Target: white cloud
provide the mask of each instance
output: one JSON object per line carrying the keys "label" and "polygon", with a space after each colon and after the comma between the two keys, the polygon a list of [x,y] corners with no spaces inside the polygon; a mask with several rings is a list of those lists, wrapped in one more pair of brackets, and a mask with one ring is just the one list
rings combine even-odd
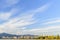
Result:
{"label": "white cloud", "polygon": [[17,4],[19,1],[20,0],[6,0],[6,4],[11,5]]}
{"label": "white cloud", "polygon": [[[18,17],[12,18],[11,19],[7,19],[7,22],[6,22],[0,25],[0,28],[3,29],[2,32],[8,32],[8,33],[18,33],[21,32],[21,34],[28,34],[28,33],[31,33],[31,30],[28,31],[28,30],[23,30],[26,29],[26,27],[24,28],[24,26],[30,25],[33,24],[37,22],[37,20],[35,20],[34,15],[35,15],[35,13],[44,11],[48,7],[48,5],[45,5],[41,7],[34,10],[31,10],[31,11],[25,12],[25,14],[20,15]],[[9,18],[11,15],[13,15],[14,13],[18,11],[16,9],[12,9],[10,12],[8,12],[9,14],[8,16],[6,16],[6,18]],[[4,13],[2,17],[4,17]],[[5,15],[7,15],[6,13]],[[19,29],[20,27],[21,29]],[[21,29],[23,29],[22,31]],[[38,30],[37,33],[38,33]],[[21,28],[22,27],[22,28]]]}
{"label": "white cloud", "polygon": [[5,8],[10,7],[18,3],[20,0],[2,0],[0,3],[1,4],[3,5],[0,5],[1,8]]}
{"label": "white cloud", "polygon": [[56,35],[60,33],[59,29],[60,31],[60,26],[47,26],[49,27],[42,28],[32,29],[24,31],[29,34],[41,35]]}
{"label": "white cloud", "polygon": [[10,13],[1,13],[0,16],[0,20],[4,20],[8,19],[11,15]]}
{"label": "white cloud", "polygon": [[13,15],[15,15],[13,14],[19,11],[15,8],[14,8],[12,9],[8,12],[1,12],[0,15],[0,20],[7,20]]}
{"label": "white cloud", "polygon": [[[51,19],[46,21],[47,21],[42,23],[42,25],[45,25],[45,27],[42,28],[31,29],[31,30],[28,30],[28,33],[30,33],[30,34],[39,34],[39,35],[42,35],[43,34],[43,35],[56,35],[59,34],[60,35],[60,25],[57,25],[58,24],[54,25],[55,23],[60,23],[60,19],[59,18],[53,19],[52,20]],[[53,25],[49,25],[49,24],[53,24]],[[47,26],[46,26],[47,25]],[[49,26],[48,25],[49,25]]]}
{"label": "white cloud", "polygon": [[[30,16],[32,15],[27,15],[29,16],[22,16],[22,18],[20,17],[10,19],[6,22],[0,25],[0,27],[2,30],[3,28],[5,32],[7,32],[6,28],[8,28],[9,32],[8,30],[9,33],[11,29],[12,31],[10,32],[14,32],[14,30],[16,30],[18,28],[25,29],[24,28],[24,26],[30,25],[35,23],[37,21],[33,21],[34,19]],[[23,28],[21,28],[22,26]],[[29,20],[30,19],[32,20]],[[20,29],[18,29],[18,30],[19,30]]]}
{"label": "white cloud", "polygon": [[44,4],[44,5],[37,8],[33,10],[31,10],[25,13],[28,13],[35,14],[39,12],[40,13],[45,11],[49,9],[48,8],[52,5],[49,3],[48,4]]}
{"label": "white cloud", "polygon": [[60,19],[53,19],[55,20],[48,21],[44,23],[41,23],[47,25],[49,24],[60,23]]}
{"label": "white cloud", "polygon": [[42,12],[47,10],[51,5],[49,2],[48,4],[46,4],[42,6],[35,10],[33,11],[36,12]]}
{"label": "white cloud", "polygon": [[[60,23],[60,19],[58,18],[54,19],[56,18],[52,19],[51,21],[51,19],[46,21],[45,23],[41,23],[44,25],[49,25],[49,26],[46,26],[42,28],[39,28],[27,30],[24,32],[30,33],[28,34],[32,34],[43,35],[55,35],[59,34],[60,36],[60,25],[51,25],[48,24],[51,24]],[[47,21],[48,21],[48,22],[47,23]]]}

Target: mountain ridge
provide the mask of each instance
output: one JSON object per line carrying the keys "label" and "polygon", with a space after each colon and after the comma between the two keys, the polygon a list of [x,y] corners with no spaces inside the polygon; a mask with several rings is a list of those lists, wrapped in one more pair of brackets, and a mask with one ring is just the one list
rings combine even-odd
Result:
{"label": "mountain ridge", "polygon": [[17,36],[36,36],[34,35],[29,34],[19,35],[14,34],[4,33],[0,33],[0,37],[4,37],[3,36],[7,37],[8,35],[8,37]]}

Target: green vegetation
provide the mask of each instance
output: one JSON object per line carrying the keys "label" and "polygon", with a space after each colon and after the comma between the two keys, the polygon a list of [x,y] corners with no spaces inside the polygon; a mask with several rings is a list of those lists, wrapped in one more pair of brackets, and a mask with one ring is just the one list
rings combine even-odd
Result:
{"label": "green vegetation", "polygon": [[39,36],[38,39],[60,39],[60,36],[58,35],[54,36]]}

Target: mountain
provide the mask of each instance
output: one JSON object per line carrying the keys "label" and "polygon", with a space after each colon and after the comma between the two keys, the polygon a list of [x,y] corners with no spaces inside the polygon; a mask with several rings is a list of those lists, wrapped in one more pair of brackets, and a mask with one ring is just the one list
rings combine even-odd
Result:
{"label": "mountain", "polygon": [[0,33],[0,37],[4,36],[6,37],[9,36],[7,37],[14,36],[18,36],[16,35],[5,33]]}
{"label": "mountain", "polygon": [[38,38],[38,35],[34,35],[28,34],[21,35],[17,35],[5,33],[0,33],[0,39],[5,38],[14,38],[14,37],[18,38],[22,37],[22,38],[30,36],[30,37],[34,37],[37,36]]}
{"label": "mountain", "polygon": [[29,34],[21,35],[17,35],[5,33],[0,33],[0,37],[4,37],[2,36],[8,37],[6,36],[10,37],[17,36],[15,37],[24,36],[39,36],[37,35],[33,35]]}

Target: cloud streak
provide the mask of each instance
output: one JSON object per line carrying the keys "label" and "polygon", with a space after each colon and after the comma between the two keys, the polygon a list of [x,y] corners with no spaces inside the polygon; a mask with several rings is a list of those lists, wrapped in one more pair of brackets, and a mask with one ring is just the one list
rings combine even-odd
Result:
{"label": "cloud streak", "polygon": [[[5,8],[10,7],[18,3],[19,3],[20,0],[2,0],[0,3],[0,8],[4,9]],[[1,6],[1,4],[2,4],[2,5]]]}
{"label": "cloud streak", "polygon": [[[46,35],[55,35],[59,34],[60,36],[60,30],[59,32],[60,28],[60,25],[56,24],[55,26],[55,23],[60,23],[60,19],[58,18],[59,19],[54,19],[54,17],[52,21],[51,19],[46,21],[43,23],[41,24],[43,25],[47,25],[42,28],[38,28],[29,30],[28,33],[30,33],[38,35],[38,34],[41,35],[39,34],[43,35],[41,34]],[[52,25],[51,26],[51,24],[52,24]],[[41,27],[42,27],[42,26],[41,25]]]}
{"label": "cloud streak", "polygon": [[45,25],[51,24],[60,23],[60,19],[54,19],[50,21],[46,21],[45,23],[41,23]]}
{"label": "cloud streak", "polygon": [[42,28],[32,29],[24,31],[30,34],[41,35],[55,35],[60,33],[59,30],[60,30],[60,26],[47,26],[49,27]]}
{"label": "cloud streak", "polygon": [[[1,30],[1,32],[7,32],[7,33],[15,33],[17,34],[21,32],[22,34],[27,34],[31,32],[35,32],[30,30],[28,31],[28,30],[25,30],[26,28],[25,26],[27,26],[33,24],[39,21],[38,20],[35,20],[35,17],[33,16],[39,12],[42,12],[45,11],[49,6],[46,4],[42,6],[43,6],[36,9],[35,10],[27,11],[27,12],[22,13],[21,14],[19,13],[19,15],[13,18],[10,17],[14,15],[14,13],[17,13],[19,10],[17,10],[13,8],[13,9],[6,13],[5,14],[3,13],[3,14],[1,14],[1,18],[0,19],[2,19],[5,20],[6,18],[7,22],[5,22],[2,24],[0,25],[0,30]],[[15,4],[15,2],[10,4]],[[15,1],[13,0],[12,2]],[[6,15],[5,17],[4,15]],[[37,31],[37,33],[39,32]],[[10,1],[9,1],[10,2]],[[8,3],[9,4],[9,3]],[[30,31],[30,32],[29,32]]]}

